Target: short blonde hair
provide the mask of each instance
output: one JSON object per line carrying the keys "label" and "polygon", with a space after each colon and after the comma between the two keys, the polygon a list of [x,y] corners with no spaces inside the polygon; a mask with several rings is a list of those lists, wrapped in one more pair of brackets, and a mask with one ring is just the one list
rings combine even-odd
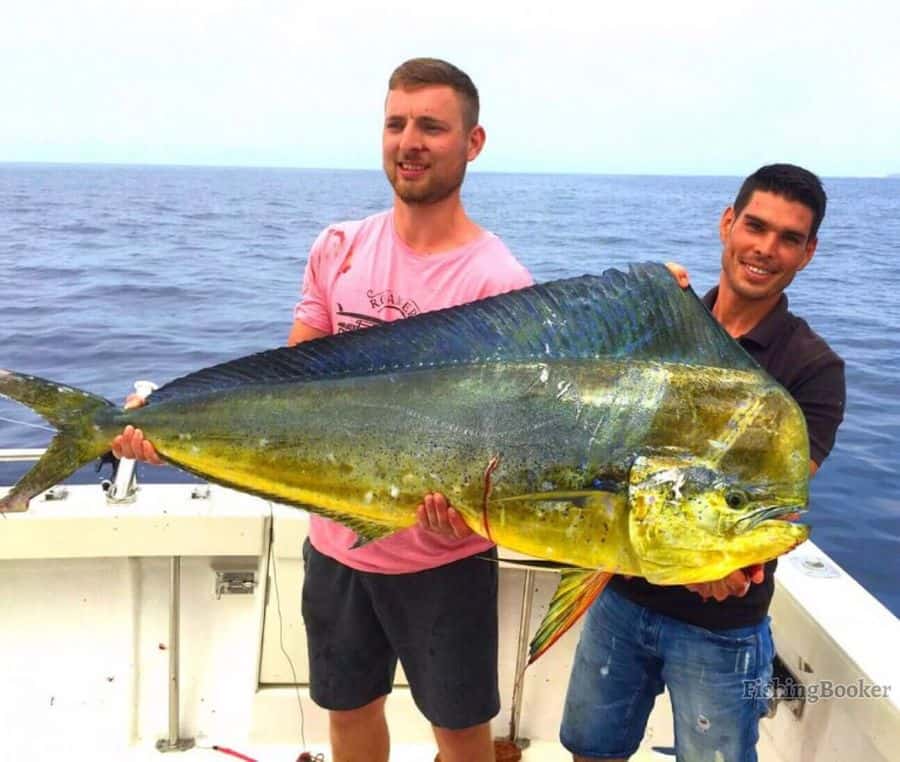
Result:
{"label": "short blonde hair", "polygon": [[394,70],[389,80],[389,90],[404,89],[415,89],[432,85],[447,85],[460,95],[463,106],[463,118],[466,128],[470,129],[478,124],[479,112],[479,94],[471,78],[463,71],[446,61],[434,58],[414,58],[403,63]]}

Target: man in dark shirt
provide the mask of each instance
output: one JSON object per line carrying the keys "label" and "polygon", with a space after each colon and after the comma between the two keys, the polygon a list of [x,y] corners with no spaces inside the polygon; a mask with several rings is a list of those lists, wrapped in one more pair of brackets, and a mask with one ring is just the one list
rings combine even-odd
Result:
{"label": "man in dark shirt", "polygon": [[[615,577],[587,616],[572,671],[560,738],[578,762],[593,760],[626,760],[639,746],[656,696],[668,686],[672,702],[678,762],[755,762],[759,719],[766,709],[761,698],[748,698],[747,686],[769,682],[774,654],[767,612],[773,593],[775,560],[764,565],[737,570],[721,581],[683,586],[657,586],[637,578]],[[806,419],[810,443],[810,475],[814,474],[830,451],[843,415],[845,394],[843,362],[803,320],[789,312],[785,288],[812,259],[826,204],[826,196],[818,177],[798,166],[780,164],[763,167],[745,180],[733,204],[721,217],[722,267],[718,284],[703,299],[720,324],[796,399]]]}

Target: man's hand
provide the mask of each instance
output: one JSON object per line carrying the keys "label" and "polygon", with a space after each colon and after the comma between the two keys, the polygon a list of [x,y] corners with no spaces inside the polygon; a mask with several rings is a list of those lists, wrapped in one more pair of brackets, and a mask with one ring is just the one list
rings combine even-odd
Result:
{"label": "man's hand", "polygon": [[667,268],[676,280],[679,286],[684,289],[690,286],[688,271],[680,264],[672,262],[669,262],[665,264]]}
{"label": "man's hand", "polygon": [[442,535],[461,539],[473,534],[473,530],[467,525],[461,515],[451,506],[449,501],[441,492],[427,493],[416,509],[419,526],[426,530]]}
{"label": "man's hand", "polygon": [[711,582],[685,585],[689,589],[702,597],[704,601],[713,598],[720,603],[731,596],[742,597],[746,595],[750,588],[751,584],[761,584],[765,579],[764,565],[758,564],[742,569],[736,570],[721,580]]}
{"label": "man's hand", "polygon": [[[112,452],[118,458],[128,458],[156,465],[164,465],[151,443],[145,439],[142,430],[127,425],[122,434],[115,437],[112,443]],[[145,405],[144,397],[132,393],[126,400],[124,410],[132,409]]]}

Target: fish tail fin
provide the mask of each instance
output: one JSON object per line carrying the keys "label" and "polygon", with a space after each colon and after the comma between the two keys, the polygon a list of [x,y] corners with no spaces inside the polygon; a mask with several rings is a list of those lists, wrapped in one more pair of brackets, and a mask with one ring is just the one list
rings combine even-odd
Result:
{"label": "fish tail fin", "polygon": [[94,420],[98,411],[115,406],[110,401],[83,391],[36,377],[0,369],[0,395],[12,399],[33,409],[55,427],[58,432],[40,459],[0,502],[0,512],[19,512],[27,510],[29,499],[61,481],[81,467],[109,450],[109,440],[97,427]]}

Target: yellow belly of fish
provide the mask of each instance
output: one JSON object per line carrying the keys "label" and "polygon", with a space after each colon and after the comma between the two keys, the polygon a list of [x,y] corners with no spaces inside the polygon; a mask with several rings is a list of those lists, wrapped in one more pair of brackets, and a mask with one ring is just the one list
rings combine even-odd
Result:
{"label": "yellow belly of fish", "polygon": [[291,505],[315,507],[317,513],[333,513],[353,516],[399,530],[416,524],[415,507],[425,492],[392,486],[360,485],[357,480],[340,478],[340,469],[326,470],[316,463],[306,463],[296,460],[285,466],[283,458],[262,457],[234,448],[193,442],[190,446],[164,445],[159,448],[160,453],[187,468],[232,485],[236,488]]}

